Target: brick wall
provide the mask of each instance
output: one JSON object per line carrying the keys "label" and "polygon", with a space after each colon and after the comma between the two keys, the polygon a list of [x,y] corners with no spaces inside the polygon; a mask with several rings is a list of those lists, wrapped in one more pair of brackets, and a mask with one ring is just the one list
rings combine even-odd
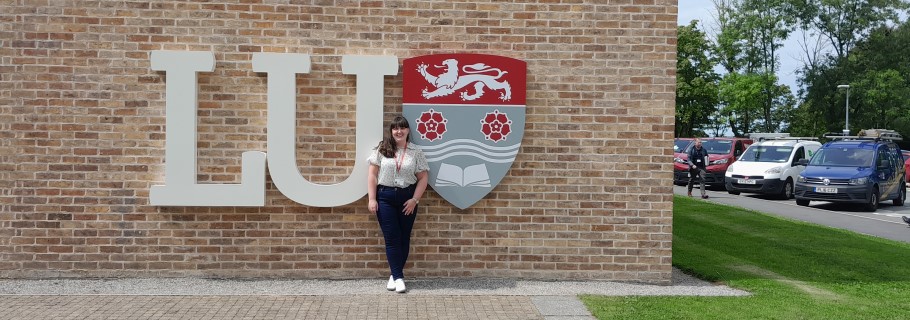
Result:
{"label": "brick wall", "polygon": [[[0,0],[0,277],[193,276],[324,278],[379,277],[388,275],[379,228],[364,199],[340,208],[305,207],[286,198],[269,182],[265,208],[157,207],[148,205],[149,186],[164,182],[165,73],[150,70],[151,50],[213,51],[217,60],[214,73],[200,73],[198,180],[202,183],[239,183],[241,152],[266,149],[266,74],[252,71],[251,52],[310,53],[314,71],[298,77],[298,153],[300,172],[312,182],[339,183],[352,171],[354,147],[354,77],[341,74],[340,55],[396,55],[400,59],[434,53],[487,53],[522,59],[528,63],[527,126],[520,153],[505,179],[485,198],[466,210],[457,209],[430,190],[421,202],[407,274],[419,277],[504,277],[550,279],[599,279],[669,283],[671,268],[671,143],[674,119],[676,0],[409,1],[295,0],[181,1]],[[386,79],[385,120],[401,112],[401,74]]]}

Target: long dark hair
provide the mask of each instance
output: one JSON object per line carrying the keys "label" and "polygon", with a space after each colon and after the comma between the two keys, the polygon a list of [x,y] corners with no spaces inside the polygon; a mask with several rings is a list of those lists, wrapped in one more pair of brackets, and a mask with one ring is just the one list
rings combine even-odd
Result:
{"label": "long dark hair", "polygon": [[[391,158],[395,157],[396,147],[396,143],[394,138],[392,135],[392,130],[399,128],[409,128],[409,124],[407,120],[402,116],[396,116],[389,124],[388,130],[385,133],[383,139],[379,144],[378,149],[379,153],[383,155],[384,157]],[[406,141],[409,142],[410,140],[410,131],[406,137]]]}

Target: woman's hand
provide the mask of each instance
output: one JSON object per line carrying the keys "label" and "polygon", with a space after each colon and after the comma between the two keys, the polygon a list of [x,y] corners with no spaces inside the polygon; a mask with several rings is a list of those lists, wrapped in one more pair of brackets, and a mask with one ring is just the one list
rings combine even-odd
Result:
{"label": "woman's hand", "polygon": [[410,199],[405,202],[405,203],[403,211],[404,215],[409,215],[413,213],[417,205],[417,201],[414,199]]}
{"label": "woman's hand", "polygon": [[375,200],[370,200],[368,206],[369,211],[374,214],[376,214],[378,209],[378,202]]}

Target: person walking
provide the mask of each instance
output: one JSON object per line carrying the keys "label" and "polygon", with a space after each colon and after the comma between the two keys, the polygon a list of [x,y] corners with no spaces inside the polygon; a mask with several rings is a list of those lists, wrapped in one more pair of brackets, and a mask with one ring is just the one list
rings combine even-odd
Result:
{"label": "person walking", "polygon": [[700,177],[701,196],[703,199],[707,199],[705,178],[706,174],[706,169],[709,158],[707,151],[703,148],[701,139],[696,139],[694,142],[694,146],[688,153],[689,175],[689,181],[687,187],[689,197],[692,197],[692,191],[695,181]]}
{"label": "person walking", "polygon": [[417,146],[409,141],[409,123],[403,116],[397,116],[392,120],[384,137],[369,159],[368,183],[369,211],[376,215],[384,237],[387,259],[391,273],[386,286],[387,290],[402,293],[406,292],[403,270],[408,258],[411,232],[416,219],[417,207],[422,196],[427,187],[429,166],[424,154]]}

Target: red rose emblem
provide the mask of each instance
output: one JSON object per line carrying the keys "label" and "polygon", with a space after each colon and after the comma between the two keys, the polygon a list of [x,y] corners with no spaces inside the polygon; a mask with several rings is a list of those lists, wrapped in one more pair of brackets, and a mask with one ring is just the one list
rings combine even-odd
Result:
{"label": "red rose emblem", "polygon": [[446,127],[447,119],[444,118],[440,112],[436,112],[433,108],[427,111],[422,113],[420,117],[416,120],[417,124],[417,132],[420,133],[422,139],[433,141],[437,139],[441,139],[442,135],[446,132]]}
{"label": "red rose emblem", "polygon": [[512,124],[505,113],[500,113],[497,109],[492,113],[487,113],[485,117],[481,121],[482,126],[481,130],[487,140],[491,140],[497,142],[504,140],[511,131],[510,125]]}

